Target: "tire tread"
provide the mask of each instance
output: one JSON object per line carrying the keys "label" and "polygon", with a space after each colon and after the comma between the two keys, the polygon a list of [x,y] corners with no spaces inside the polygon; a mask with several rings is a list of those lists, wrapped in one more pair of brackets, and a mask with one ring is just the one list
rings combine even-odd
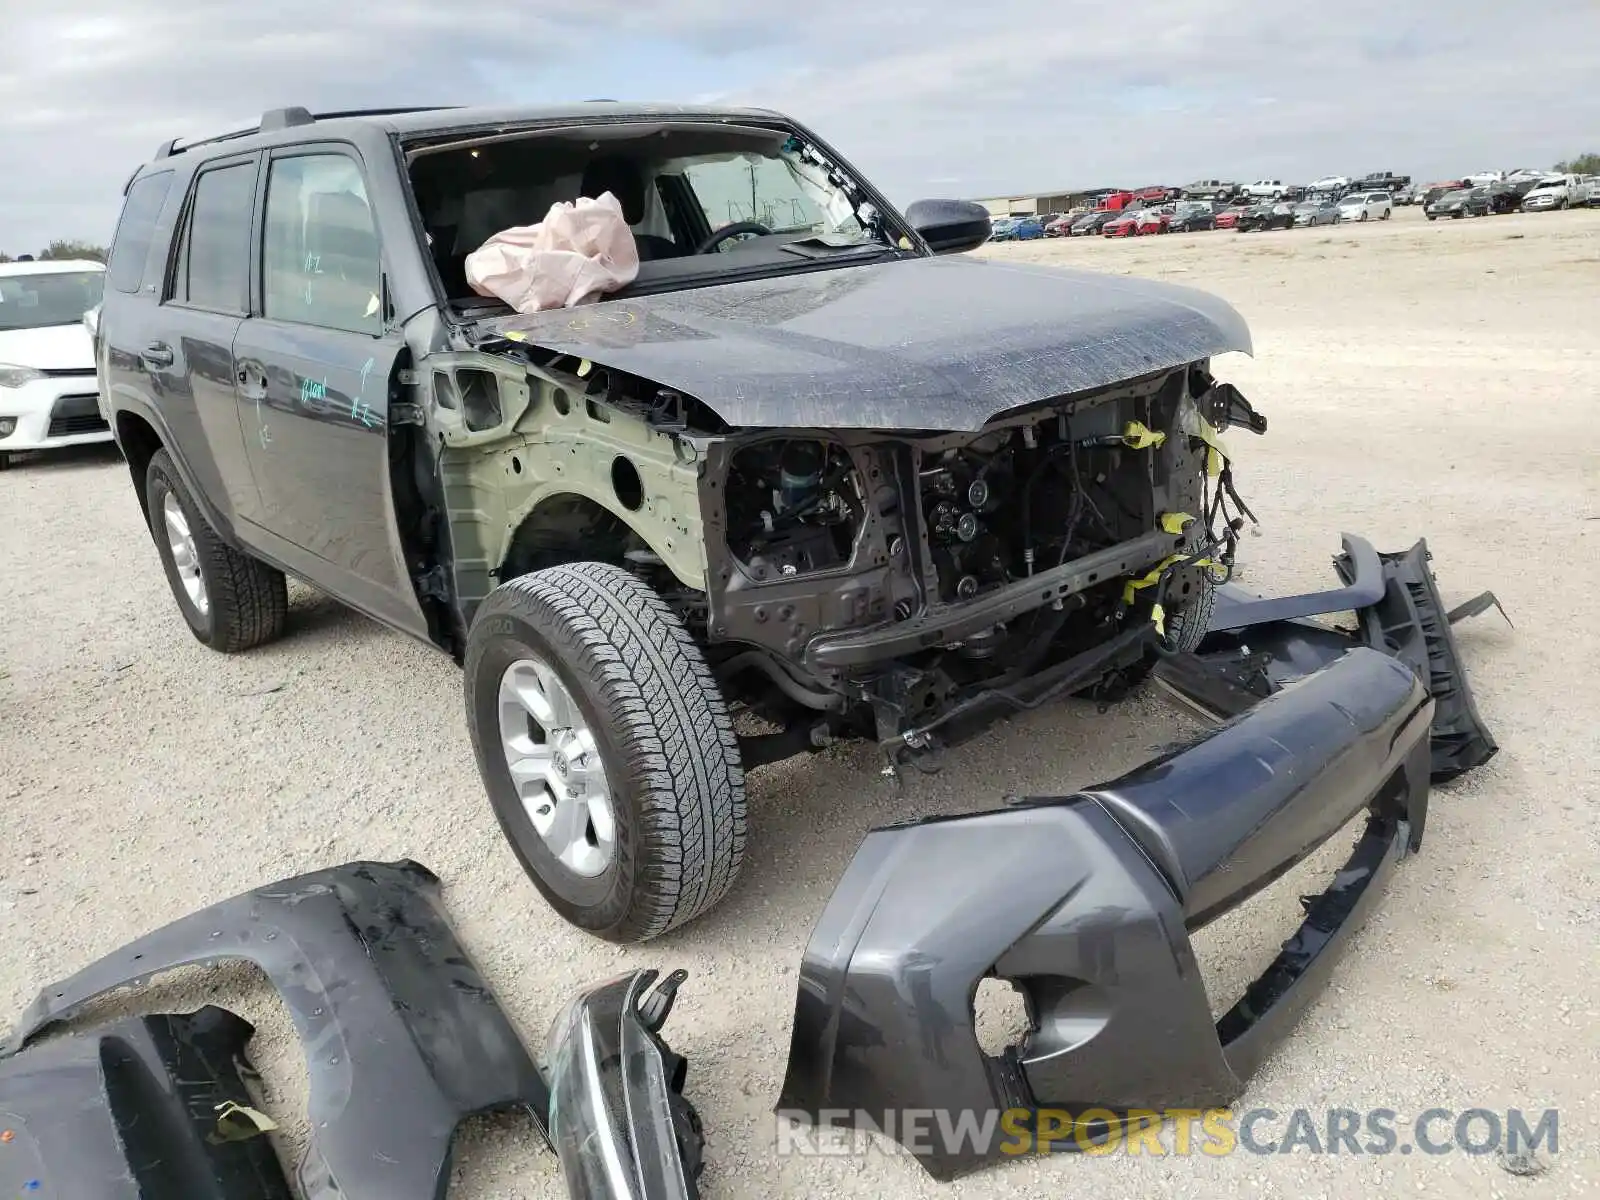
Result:
{"label": "tire tread", "polygon": [[[212,621],[211,638],[202,640],[212,649],[225,653],[239,653],[280,637],[287,621],[287,585],[284,573],[224,543],[196,508],[167,451],[161,450],[153,456],[147,469],[147,491],[159,475],[162,485],[177,495],[187,514],[206,580]],[[165,566],[166,551],[160,542],[159,513],[152,502],[149,521]],[[174,590],[175,599],[182,605],[184,601]]]}
{"label": "tire tread", "polygon": [[[474,622],[507,611],[528,621],[552,642],[569,669],[584,673],[594,684],[605,710],[603,717],[626,758],[622,773],[635,783],[637,801],[635,812],[642,845],[633,906],[619,928],[605,935],[620,941],[646,941],[690,920],[716,905],[732,889],[745,853],[747,818],[743,772],[733,723],[711,671],[685,625],[653,589],[624,569],[602,562],[581,562],[543,569],[502,585],[482,605]],[[468,646],[467,685],[474,686],[474,646]]]}

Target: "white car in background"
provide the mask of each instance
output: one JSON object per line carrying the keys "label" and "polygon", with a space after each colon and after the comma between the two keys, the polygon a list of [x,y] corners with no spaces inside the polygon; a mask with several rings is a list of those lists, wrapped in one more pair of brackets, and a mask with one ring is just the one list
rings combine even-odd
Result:
{"label": "white car in background", "polygon": [[1306,191],[1311,194],[1336,194],[1349,187],[1351,181],[1348,177],[1338,176],[1330,176],[1315,180],[1307,186]]}
{"label": "white car in background", "polygon": [[1505,173],[1501,171],[1482,171],[1477,173],[1468,175],[1462,177],[1465,182],[1473,186],[1485,186],[1505,180]]}
{"label": "white car in background", "polygon": [[1243,190],[1244,195],[1254,198],[1276,200],[1281,198],[1290,186],[1280,179],[1264,179],[1255,181],[1246,185]]}
{"label": "white car in background", "polygon": [[1523,196],[1521,203],[1523,211],[1531,212],[1582,206],[1591,203],[1591,187],[1584,178],[1573,174],[1548,176]]}
{"label": "white car in background", "polygon": [[1388,220],[1392,212],[1392,195],[1384,190],[1349,194],[1338,201],[1340,221]]}
{"label": "white car in background", "polygon": [[95,363],[90,334],[84,323],[85,314],[100,303],[105,269],[99,262],[75,260],[0,262],[0,470],[9,465],[14,453],[109,441],[113,436],[100,408]]}

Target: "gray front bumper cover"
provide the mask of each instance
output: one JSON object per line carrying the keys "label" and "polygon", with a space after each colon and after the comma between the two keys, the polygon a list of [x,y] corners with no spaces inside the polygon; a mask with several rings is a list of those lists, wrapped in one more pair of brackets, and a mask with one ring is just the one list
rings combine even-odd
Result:
{"label": "gray front bumper cover", "polygon": [[[818,923],[802,963],[790,1064],[779,1107],[819,1119],[825,1109],[861,1112],[930,1111],[942,1129],[1012,1111],[1204,1107],[1228,1104],[1320,985],[1395,864],[1420,844],[1428,803],[1431,702],[1414,674],[1396,659],[1360,648],[1186,749],[1070,797],[1026,801],[1009,809],[876,830],[867,836]],[[1188,934],[1282,875],[1365,808],[1367,827],[1329,890],[1309,902],[1302,927],[1240,1001],[1214,1023]],[[974,989],[986,974],[1012,981],[1027,999],[1033,1029],[1021,1045],[990,1057],[978,1045],[973,1016]],[[931,1140],[911,1147],[933,1175],[950,1179],[998,1156],[1000,1144]]]}

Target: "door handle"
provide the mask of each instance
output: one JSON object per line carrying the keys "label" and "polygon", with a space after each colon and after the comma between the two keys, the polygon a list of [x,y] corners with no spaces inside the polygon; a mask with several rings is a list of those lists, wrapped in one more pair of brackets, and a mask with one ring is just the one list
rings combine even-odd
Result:
{"label": "door handle", "polygon": [[155,342],[146,346],[140,355],[141,361],[147,366],[153,368],[163,368],[171,366],[174,361],[174,353],[167,344],[160,342]]}

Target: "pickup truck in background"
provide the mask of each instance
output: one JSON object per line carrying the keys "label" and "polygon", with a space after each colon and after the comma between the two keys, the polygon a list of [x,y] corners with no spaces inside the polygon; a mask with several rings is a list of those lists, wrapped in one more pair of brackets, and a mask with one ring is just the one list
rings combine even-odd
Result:
{"label": "pickup truck in background", "polygon": [[1574,174],[1548,175],[1523,196],[1521,204],[1523,211],[1545,211],[1586,205],[1590,203],[1593,192],[1592,186],[1584,177]]}

